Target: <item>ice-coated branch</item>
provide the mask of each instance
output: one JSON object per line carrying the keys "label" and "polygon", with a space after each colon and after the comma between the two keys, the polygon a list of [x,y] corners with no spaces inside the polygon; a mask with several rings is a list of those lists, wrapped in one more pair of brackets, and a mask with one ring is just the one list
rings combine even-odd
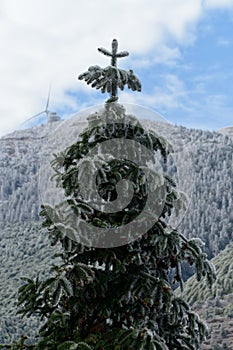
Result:
{"label": "ice-coated branch", "polygon": [[130,89],[134,91],[141,91],[141,84],[138,78],[134,75],[133,70],[126,71],[117,68],[117,59],[125,57],[130,54],[126,51],[118,52],[118,43],[116,39],[113,39],[112,44],[112,50],[111,52],[103,48],[98,48],[98,51],[107,56],[111,57],[111,65],[105,68],[102,68],[98,66],[90,66],[88,70],[77,77],[81,80],[84,80],[94,88],[101,89],[102,93],[108,92],[110,94],[110,98],[106,102],[117,102],[118,98],[117,94],[118,88],[123,90],[125,85]]}

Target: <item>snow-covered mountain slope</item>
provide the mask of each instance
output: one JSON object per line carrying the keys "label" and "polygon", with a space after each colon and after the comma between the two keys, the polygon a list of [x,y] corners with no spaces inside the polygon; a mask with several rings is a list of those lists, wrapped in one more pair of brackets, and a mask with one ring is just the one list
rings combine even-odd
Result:
{"label": "snow-covered mountain slope", "polygon": [[[216,280],[211,289],[206,284],[204,278],[202,281],[198,282],[195,275],[186,282],[183,294],[182,295],[207,322],[209,326],[212,330],[210,335],[204,344],[203,344],[201,349],[206,350],[210,350],[217,349],[217,345],[222,347],[221,349],[233,349],[233,258],[232,260],[233,252],[233,241],[216,257],[212,261],[216,268]],[[225,343],[227,346],[223,347]],[[179,289],[179,295],[181,294]]]}
{"label": "snow-covered mountain slope", "polygon": [[230,127],[225,127],[218,130],[219,132],[223,134],[228,136],[233,137],[233,126],[228,126]]}
{"label": "snow-covered mountain slope", "polygon": [[[197,236],[205,240],[207,253],[211,257],[224,248],[228,242],[232,240],[233,214],[233,169],[232,165],[233,151],[233,139],[220,133],[192,129],[161,123],[146,122],[147,126],[153,127],[158,133],[166,136],[174,146],[181,145],[185,150],[175,154],[178,171],[178,186],[187,191],[190,198],[189,208],[180,226],[186,236]],[[2,228],[7,224],[38,220],[41,202],[41,181],[39,184],[39,170],[43,164],[43,173],[50,169],[49,162],[45,167],[43,161],[45,155],[54,152],[47,144],[48,136],[61,124],[57,123],[39,126],[31,129],[17,131],[0,139],[0,224]],[[71,139],[75,139],[77,131],[72,125],[65,132],[61,126],[57,139],[60,149],[64,149],[64,145]],[[49,183],[45,181],[44,186],[49,188]],[[83,129],[84,124],[80,122],[80,128]]]}
{"label": "snow-covered mountain slope", "polygon": [[[23,322],[15,317],[15,309],[17,293],[17,289],[20,283],[19,276],[24,275],[34,277],[38,271],[45,271],[52,262],[50,258],[53,252],[46,237],[45,230],[40,228],[39,215],[41,200],[41,185],[39,178],[45,156],[53,151],[48,142],[48,138],[60,127],[59,133],[55,134],[55,142],[62,150],[70,142],[77,138],[78,131],[71,122],[68,128],[64,128],[60,121],[23,130],[17,131],[0,139],[0,252],[2,259],[0,273],[2,277],[0,292],[1,308],[3,315],[0,321],[0,338],[8,339],[12,334],[19,335],[24,329]],[[190,129],[159,122],[146,121],[145,125],[156,130],[158,134],[165,136],[173,145],[175,149],[174,157],[179,171],[178,176],[178,186],[187,190],[190,197],[190,203],[189,208],[179,228],[187,237],[196,236],[202,238],[206,244],[205,248],[210,257],[214,256],[226,246],[232,240],[233,222],[233,139],[221,133]],[[81,131],[85,125],[84,120],[79,120],[78,126]],[[35,320],[33,328],[38,328],[38,324]],[[47,171],[45,166],[43,171]]]}

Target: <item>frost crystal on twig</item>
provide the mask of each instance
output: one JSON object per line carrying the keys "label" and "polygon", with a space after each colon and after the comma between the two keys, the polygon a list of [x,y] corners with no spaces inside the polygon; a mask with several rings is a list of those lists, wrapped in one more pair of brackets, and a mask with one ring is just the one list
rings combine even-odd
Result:
{"label": "frost crystal on twig", "polygon": [[117,59],[125,57],[130,54],[126,51],[118,52],[118,43],[116,39],[113,39],[112,44],[112,50],[111,52],[103,48],[98,48],[98,51],[107,56],[111,57],[111,65],[105,68],[102,68],[97,65],[89,67],[87,71],[77,77],[81,80],[83,79],[94,88],[101,89],[102,93],[108,92],[110,94],[110,98],[105,102],[115,102],[119,100],[117,94],[118,88],[123,90],[125,85],[130,89],[134,91],[141,91],[141,83],[134,73],[131,69],[128,71],[117,68]]}

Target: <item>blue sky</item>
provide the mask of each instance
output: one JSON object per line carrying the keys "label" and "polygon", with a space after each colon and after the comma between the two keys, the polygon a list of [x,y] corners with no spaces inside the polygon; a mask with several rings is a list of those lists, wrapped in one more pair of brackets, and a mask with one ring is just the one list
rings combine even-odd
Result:
{"label": "blue sky", "polygon": [[84,82],[77,80],[77,76],[91,65],[98,64],[102,66],[110,65],[108,59],[97,52],[97,47],[105,47],[109,50],[113,37],[119,40],[119,50],[129,50],[130,57],[119,60],[119,67],[126,69],[133,68],[135,73],[141,80],[143,89],[141,93],[133,93],[126,89],[120,96],[120,102],[139,104],[157,112],[172,123],[193,128],[216,130],[233,124],[233,0],[137,0],[133,1],[113,0],[107,2],[103,0],[90,1],[85,4],[80,0],[52,0],[48,2],[44,0],[32,2],[28,0],[3,0],[0,4],[0,44],[1,50],[0,73],[0,84],[2,95],[0,106],[0,135],[12,130],[33,115],[45,109],[48,87],[52,82],[50,109],[66,117],[86,108],[103,102],[108,98],[98,91],[90,89]]}

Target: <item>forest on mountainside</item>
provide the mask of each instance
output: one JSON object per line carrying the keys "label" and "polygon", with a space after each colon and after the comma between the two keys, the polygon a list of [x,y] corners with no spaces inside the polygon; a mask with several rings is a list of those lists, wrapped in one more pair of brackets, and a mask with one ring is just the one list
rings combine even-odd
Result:
{"label": "forest on mountainside", "polygon": [[[183,233],[188,237],[199,236],[205,243],[205,250],[211,259],[232,240],[233,211],[231,210],[233,202],[233,169],[232,165],[233,159],[233,139],[219,133],[185,128],[180,126],[173,126],[169,124],[156,123],[156,126],[149,122],[149,127],[155,127],[156,131],[163,134],[172,136],[172,141],[182,139],[190,158],[189,171],[186,176],[181,177],[181,181],[186,182],[191,189],[189,194],[190,198],[190,204],[187,212],[180,226]],[[19,131],[0,140],[0,227],[10,224],[38,220],[41,202],[42,201],[38,185],[40,162],[43,156],[44,137],[51,129],[46,125],[33,128],[30,136],[30,129]],[[181,159],[178,166],[186,168],[186,162]]]}
{"label": "forest on mountainside", "polygon": [[[47,135],[51,130],[52,125],[42,125],[31,129],[17,131],[0,139],[0,225],[1,229],[0,242],[0,253],[3,259],[0,271],[2,277],[0,292],[1,307],[4,316],[0,319],[0,341],[9,340],[13,333],[15,338],[24,331],[28,330],[28,320],[21,322],[19,316],[15,316],[15,310],[17,299],[17,290],[21,282],[20,276],[25,275],[33,277],[37,271],[44,271],[52,264],[51,253],[55,251],[49,245],[45,230],[41,229],[39,221],[39,215],[41,200],[38,184],[38,175],[44,150],[43,146]],[[232,158],[233,152],[233,139],[220,133],[192,129],[160,123],[146,122],[147,125],[173,141],[181,139],[190,157],[189,167],[186,178],[182,177],[182,181],[187,182],[191,189],[190,205],[179,229],[187,237],[199,237],[204,241],[205,245],[204,249],[210,258],[214,257],[232,241],[233,214],[232,210],[233,184],[231,180],[233,176]],[[34,319],[29,325],[35,330],[38,326],[38,320]],[[180,170],[185,172],[187,164],[180,159],[179,166],[184,167]],[[35,332],[30,335],[35,336]]]}
{"label": "forest on mountainside", "polygon": [[[211,333],[210,335],[203,345],[201,350],[226,349],[232,349],[233,345],[233,265],[233,242],[230,242],[224,250],[219,253],[212,261],[215,265],[217,277],[211,289],[208,288],[204,280],[198,283],[194,275],[186,282],[184,292],[182,294],[185,298],[206,321],[210,327]],[[179,290],[179,295],[181,295]]]}

